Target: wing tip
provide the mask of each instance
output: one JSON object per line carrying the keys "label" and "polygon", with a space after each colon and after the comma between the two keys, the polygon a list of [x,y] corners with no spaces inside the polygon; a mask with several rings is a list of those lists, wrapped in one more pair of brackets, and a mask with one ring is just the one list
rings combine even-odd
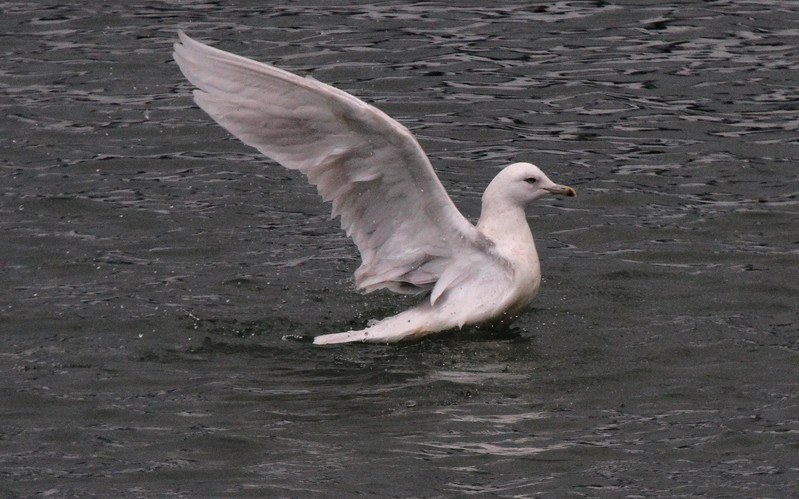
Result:
{"label": "wing tip", "polygon": [[340,333],[326,334],[314,337],[313,342],[314,345],[325,345],[358,342],[365,342],[368,337],[368,330],[362,330],[360,331],[352,331]]}

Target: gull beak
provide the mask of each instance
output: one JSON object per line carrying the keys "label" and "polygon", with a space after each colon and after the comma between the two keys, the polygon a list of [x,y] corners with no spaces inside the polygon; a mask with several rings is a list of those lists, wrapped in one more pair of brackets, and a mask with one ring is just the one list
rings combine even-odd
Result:
{"label": "gull beak", "polygon": [[553,194],[562,195],[570,197],[576,196],[576,191],[572,188],[567,186],[559,185],[555,185],[544,189]]}

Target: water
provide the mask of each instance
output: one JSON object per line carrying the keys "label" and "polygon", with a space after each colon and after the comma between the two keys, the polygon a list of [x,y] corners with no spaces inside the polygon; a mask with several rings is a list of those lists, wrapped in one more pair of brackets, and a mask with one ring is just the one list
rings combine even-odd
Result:
{"label": "water", "polygon": [[[8,497],[386,496],[605,497],[653,496],[794,497],[799,494],[798,305],[799,204],[797,200],[799,9],[794,1],[659,2],[650,6],[612,2],[504,2],[503,6],[387,3],[324,7],[309,1],[268,8],[260,2],[106,2],[79,7],[53,2],[2,2],[2,120],[0,139],[0,370],[2,374],[0,493]],[[376,104],[416,133],[456,203],[471,219],[479,215],[479,195],[499,167],[516,160],[534,161],[556,181],[577,188],[577,199],[541,201],[529,211],[546,278],[534,307],[510,332],[472,331],[403,345],[321,348],[280,338],[340,331],[401,310],[414,300],[386,294],[362,296],[351,291],[357,253],[306,183],[231,138],[191,103],[190,88],[169,56],[177,28],[222,47],[330,83]]]}

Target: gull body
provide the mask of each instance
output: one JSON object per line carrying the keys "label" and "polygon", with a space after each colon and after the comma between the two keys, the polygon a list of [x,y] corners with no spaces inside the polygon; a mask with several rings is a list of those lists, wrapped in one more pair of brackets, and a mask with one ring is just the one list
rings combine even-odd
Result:
{"label": "gull body", "polygon": [[574,189],[554,183],[537,167],[529,163],[515,163],[501,170],[483,193],[481,216],[476,226],[461,215],[445,191],[423,151],[409,131],[381,111],[334,87],[207,46],[181,33],[173,55],[185,76],[199,89],[194,92],[195,102],[229,132],[285,167],[303,172],[333,206],[333,216],[340,216],[342,226],[361,252],[362,264],[354,275],[357,287],[366,293],[383,288],[400,293],[425,295],[418,305],[361,330],[315,336],[316,345],[359,341],[388,343],[470,325],[509,323],[528,307],[538,293],[541,277],[538,256],[525,213],[525,205],[546,194],[575,195]]}

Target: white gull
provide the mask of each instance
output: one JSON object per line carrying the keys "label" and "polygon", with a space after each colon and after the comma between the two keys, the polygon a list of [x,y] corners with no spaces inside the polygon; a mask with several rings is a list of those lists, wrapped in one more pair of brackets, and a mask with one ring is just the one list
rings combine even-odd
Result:
{"label": "white gull", "polygon": [[476,226],[469,222],[452,203],[425,154],[410,132],[378,109],[331,86],[202,44],[181,32],[172,54],[187,79],[199,88],[193,92],[195,102],[230,133],[288,169],[302,171],[326,201],[332,201],[332,213],[358,247],[363,262],[354,274],[357,287],[366,293],[383,288],[402,294],[427,293],[419,305],[360,330],[316,336],[313,343],[324,344],[362,341],[388,343],[470,325],[508,324],[527,308],[538,292],[541,278],[538,255],[525,213],[525,205],[547,193],[575,196],[573,188],[555,184],[540,169],[529,163],[516,163],[502,169],[482,194],[482,212]]}

